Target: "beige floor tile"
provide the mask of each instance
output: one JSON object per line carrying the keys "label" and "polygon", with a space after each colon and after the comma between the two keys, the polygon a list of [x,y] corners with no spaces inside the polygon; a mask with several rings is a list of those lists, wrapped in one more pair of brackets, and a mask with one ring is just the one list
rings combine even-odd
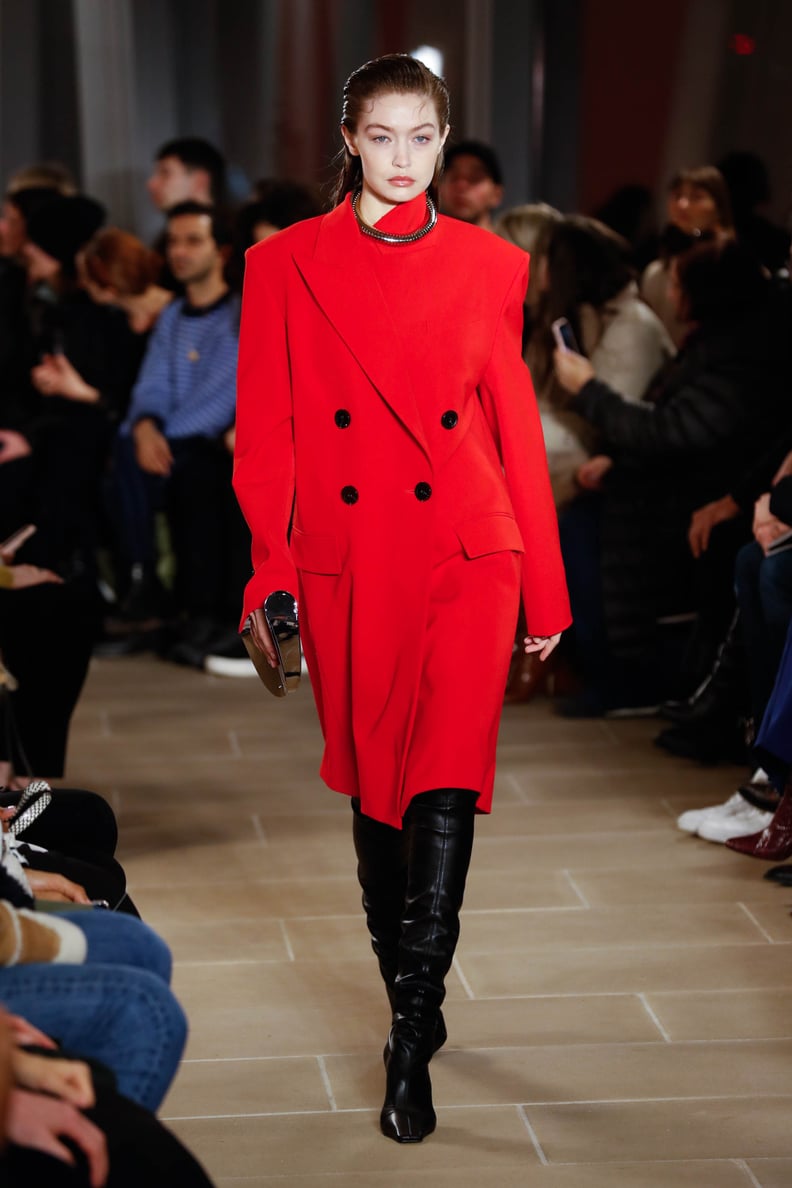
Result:
{"label": "beige floor tile", "polygon": [[145,919],[157,928],[164,928],[171,924],[200,924],[210,918],[263,921],[269,918],[289,918],[295,916],[359,915],[363,922],[359,889],[349,875],[330,878],[283,879],[264,882],[257,880],[213,884],[195,883],[182,886],[138,890],[134,900]]}
{"label": "beige floor tile", "polygon": [[558,798],[555,802],[526,803],[497,805],[490,820],[480,823],[479,831],[506,837],[514,835],[593,834],[602,833],[611,836],[615,833],[656,827],[667,831],[669,819],[668,811],[659,800],[651,798],[639,800],[626,796],[614,797],[603,788],[603,795],[595,800],[588,798],[577,800],[574,795]]}
{"label": "beige floor tile", "polygon": [[466,884],[465,901],[468,909],[489,910],[524,908],[580,907],[582,903],[580,895],[570,877],[564,871],[536,871],[529,868],[510,870],[508,879],[504,879],[501,873],[489,868],[481,869],[474,861]]}
{"label": "beige floor tile", "polygon": [[470,954],[460,957],[460,967],[475,997],[520,996],[539,994],[634,993],[668,990],[711,990],[792,986],[792,967],[786,947],[767,944],[710,946],[700,949],[694,946],[636,947],[629,949],[603,947],[587,950],[478,955]]}
{"label": "beige floor tile", "polygon": [[[575,885],[592,907],[629,903],[634,906],[657,904],[677,905],[705,903],[746,903],[753,911],[753,903],[766,903],[775,907],[782,915],[787,902],[776,885],[757,877],[756,868],[738,863],[723,862],[719,867],[709,864],[681,870],[674,866],[645,870],[638,876],[635,870],[615,869],[607,871],[580,870],[575,872]],[[702,843],[691,838],[691,843],[698,848]]]}
{"label": "beige floor tile", "polygon": [[736,1098],[720,1099],[712,1097],[699,1100],[581,1105],[532,1106],[525,1111],[546,1157],[550,1162],[592,1162],[634,1159],[642,1161],[662,1160],[672,1153],[675,1159],[750,1158],[757,1156],[788,1157],[792,1152],[792,1129],[788,1127],[792,1098]]}
{"label": "beige floor tile", "polygon": [[646,995],[646,1001],[671,1040],[773,1039],[788,1036],[790,1032],[790,988],[778,989],[760,989],[683,993],[650,993]]}
{"label": "beige floor tile", "polygon": [[447,1000],[444,1009],[449,1032],[449,1046],[464,1049],[521,1045],[530,1046],[556,1044],[627,1042],[653,1042],[663,1037],[638,995],[588,996],[570,996],[563,997],[481,1000],[471,1001],[463,998]]}
{"label": "beige floor tile", "polygon": [[567,869],[573,873],[589,870],[633,870],[638,878],[644,868],[673,867],[680,870],[715,868],[723,871],[725,863],[736,858],[730,851],[698,839],[691,839],[669,825],[669,829],[639,829],[621,832],[617,838],[610,834],[583,834],[553,835],[546,837],[523,836],[499,837],[487,836],[483,829],[479,830],[474,861],[479,868],[499,870],[505,874],[511,869],[528,867],[536,870]]}
{"label": "beige floor tile", "polygon": [[692,905],[682,914],[677,905],[646,904],[638,914],[632,907],[622,907],[563,910],[550,909],[537,913],[512,910],[508,912],[468,912],[464,918],[460,956],[535,950],[562,950],[566,952],[575,949],[680,945],[707,947],[743,943],[751,946],[766,941],[760,928],[744,913],[728,905]]}
{"label": "beige floor tile", "polygon": [[750,1159],[748,1165],[760,1188],[788,1188],[792,1181],[792,1159],[759,1159]]}
{"label": "beige floor tile", "polygon": [[[707,1097],[717,1085],[720,1095],[768,1097],[792,1094],[792,1042],[664,1044],[659,1038],[655,1044],[630,1044],[583,1046],[445,1050],[432,1061],[432,1079],[435,1101],[445,1105],[485,1105],[563,1102],[605,1102]],[[327,1056],[327,1072],[340,1109],[366,1109],[381,1091],[383,1072],[377,1053],[367,1057],[359,1055]]]}
{"label": "beige floor tile", "polygon": [[318,1061],[312,1057],[305,1058],[192,1061],[183,1062],[176,1080],[159,1112],[163,1119],[203,1117],[215,1117],[219,1114],[238,1115],[330,1110],[330,1104]]}
{"label": "beige floor tile", "polygon": [[[656,1164],[579,1164],[564,1166],[527,1165],[514,1168],[498,1167],[496,1179],[488,1180],[496,1188],[668,1188],[672,1185],[676,1188],[750,1188],[750,1182],[744,1171],[732,1161],[700,1161],[684,1163],[675,1161]],[[361,1173],[344,1173],[342,1182],[335,1173],[290,1176],[258,1176],[250,1178],[218,1179],[216,1188],[354,1188],[394,1188],[393,1172],[366,1171]],[[398,1188],[481,1188],[487,1181],[486,1169],[479,1168],[471,1171],[455,1167],[447,1170],[440,1168],[422,1171],[399,1169]],[[782,1188],[782,1181],[769,1183],[768,1188]],[[788,1188],[789,1181],[784,1181],[783,1188]]]}
{"label": "beige floor tile", "polygon": [[[775,890],[774,898],[745,897],[745,906],[766,934],[776,943],[789,945],[792,941],[792,917],[789,912],[792,907],[792,889],[778,887],[767,881],[761,880],[765,887]],[[751,864],[754,873],[759,864],[754,860]],[[744,859],[740,864],[746,866],[750,860]]]}
{"label": "beige floor tile", "polygon": [[[366,961],[278,963],[199,964],[177,965],[174,972],[174,987],[192,1024],[187,1054],[192,1058],[307,1055],[344,1052],[380,1052],[387,1035],[390,1012],[373,956]],[[449,1000],[464,998],[464,991],[453,973],[448,978]]]}
{"label": "beige floor tile", "polygon": [[497,1177],[501,1168],[533,1168],[539,1161],[519,1112],[512,1108],[439,1110],[437,1133],[420,1146],[402,1145],[386,1140],[379,1132],[379,1105],[376,1110],[349,1113],[315,1114],[308,1121],[294,1116],[192,1121],[180,1121],[172,1127],[204,1163],[211,1174],[236,1175],[259,1175],[263,1166],[277,1172],[288,1168],[290,1175],[321,1172],[326,1174],[367,1173],[373,1169],[400,1177],[414,1169],[444,1170],[478,1167]]}
{"label": "beige floor tile", "polygon": [[289,946],[283,927],[277,920],[214,917],[201,923],[163,923],[160,928],[161,934],[171,947],[175,962],[223,963],[243,960],[268,962],[284,962],[289,960]]}

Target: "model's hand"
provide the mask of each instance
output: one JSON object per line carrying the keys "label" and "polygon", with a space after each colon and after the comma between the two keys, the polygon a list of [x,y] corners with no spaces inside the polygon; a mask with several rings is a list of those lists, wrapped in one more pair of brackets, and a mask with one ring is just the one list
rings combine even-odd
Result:
{"label": "model's hand", "polygon": [[256,609],[250,616],[251,636],[257,648],[265,654],[268,662],[273,669],[278,667],[277,655],[265,617],[262,609]]}
{"label": "model's hand", "polygon": [[603,455],[596,455],[585,462],[578,468],[576,479],[579,486],[586,490],[597,491],[602,489],[604,477],[614,466],[613,458]]}
{"label": "model's hand", "polygon": [[148,419],[143,419],[136,424],[133,430],[133,437],[137,462],[141,468],[148,473],[167,477],[171,473],[173,458],[168,441],[156,426],[154,422]]}
{"label": "model's hand", "polygon": [[47,1057],[17,1048],[12,1052],[12,1066],[14,1079],[18,1087],[35,1092],[46,1093],[83,1109],[92,1107],[95,1103],[95,1095],[90,1067],[81,1061]]}
{"label": "model's hand", "polygon": [[223,442],[226,449],[229,453],[233,455],[235,447],[236,433],[235,425],[227,429],[223,435]]}
{"label": "model's hand", "polygon": [[543,661],[547,659],[555,649],[560,641],[561,637],[560,633],[548,637],[529,635],[524,639],[525,649],[525,653],[539,653],[539,658]]}
{"label": "model's hand", "polygon": [[698,560],[708,548],[712,530],[717,524],[734,518],[739,514],[740,508],[729,494],[700,508],[693,513],[689,529],[688,538],[690,548],[693,556]]}
{"label": "model's hand", "polygon": [[0,430],[0,464],[10,462],[30,455],[32,451],[30,443],[22,434],[12,430]]}
{"label": "model's hand", "polygon": [[61,875],[53,872],[34,870],[28,867],[26,871],[27,878],[35,897],[61,902],[69,902],[87,905],[91,902],[84,888]]}
{"label": "model's hand", "polygon": [[557,348],[554,352],[554,362],[556,378],[563,388],[573,395],[577,395],[585,384],[594,377],[594,369],[587,357],[565,349]]}
{"label": "model's hand", "polygon": [[63,584],[63,579],[52,571],[27,564],[22,564],[11,567],[13,589],[24,589],[48,583]]}
{"label": "model's hand", "polygon": [[84,1152],[89,1164],[91,1188],[101,1188],[106,1183],[109,1167],[106,1140],[101,1130],[86,1118],[72,1104],[22,1089],[15,1089],[11,1091],[6,1126],[8,1138],[16,1144],[42,1151],[71,1166],[75,1164],[74,1156],[60,1139],[68,1138]]}

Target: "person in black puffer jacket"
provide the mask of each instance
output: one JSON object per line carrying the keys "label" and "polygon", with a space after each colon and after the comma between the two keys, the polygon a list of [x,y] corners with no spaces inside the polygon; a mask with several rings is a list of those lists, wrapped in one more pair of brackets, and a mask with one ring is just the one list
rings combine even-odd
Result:
{"label": "person in black puffer jacket", "polygon": [[562,544],[571,591],[584,694],[561,712],[596,715],[621,706],[655,704],[664,694],[658,619],[696,608],[694,564],[687,540],[692,512],[727,491],[734,475],[759,458],[788,419],[788,340],[775,290],[757,262],[732,241],[698,245],[675,262],[671,273],[678,310],[692,327],[678,356],[656,376],[640,404],[632,404],[595,378],[589,360],[565,350],[555,354],[558,381],[570,394],[569,407],[584,417],[600,435],[600,452],[581,467],[577,479],[585,495],[573,503],[561,520]]}

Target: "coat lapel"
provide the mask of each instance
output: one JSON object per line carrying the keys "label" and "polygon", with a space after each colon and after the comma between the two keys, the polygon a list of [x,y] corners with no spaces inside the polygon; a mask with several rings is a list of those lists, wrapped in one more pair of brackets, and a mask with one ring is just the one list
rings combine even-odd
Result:
{"label": "coat lapel", "polygon": [[314,247],[295,251],[293,260],[316,301],[358,362],[372,384],[423,450],[429,456],[409,367],[409,355],[395,326],[375,267],[376,251],[367,250],[374,245],[364,243],[347,201],[324,218]]}

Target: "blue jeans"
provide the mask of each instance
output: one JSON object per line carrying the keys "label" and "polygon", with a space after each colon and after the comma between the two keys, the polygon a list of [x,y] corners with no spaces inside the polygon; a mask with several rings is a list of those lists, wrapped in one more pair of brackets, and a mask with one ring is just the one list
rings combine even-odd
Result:
{"label": "blue jeans", "polygon": [[153,1112],[159,1107],[178,1067],[187,1037],[186,1017],[168,985],[172,960],[166,945],[150,928],[135,918],[98,910],[63,914],[84,930],[89,946],[85,965],[32,964],[0,969],[0,999],[10,1012],[20,1015],[73,1052],[101,1061],[115,1073],[120,1093]]}
{"label": "blue jeans", "polygon": [[789,625],[792,620],[792,549],[767,558],[758,544],[754,542],[743,547],[737,555],[735,567],[735,584],[740,614],[740,628],[746,648],[750,680],[753,716],[758,728],[770,696],[784,649]]}

